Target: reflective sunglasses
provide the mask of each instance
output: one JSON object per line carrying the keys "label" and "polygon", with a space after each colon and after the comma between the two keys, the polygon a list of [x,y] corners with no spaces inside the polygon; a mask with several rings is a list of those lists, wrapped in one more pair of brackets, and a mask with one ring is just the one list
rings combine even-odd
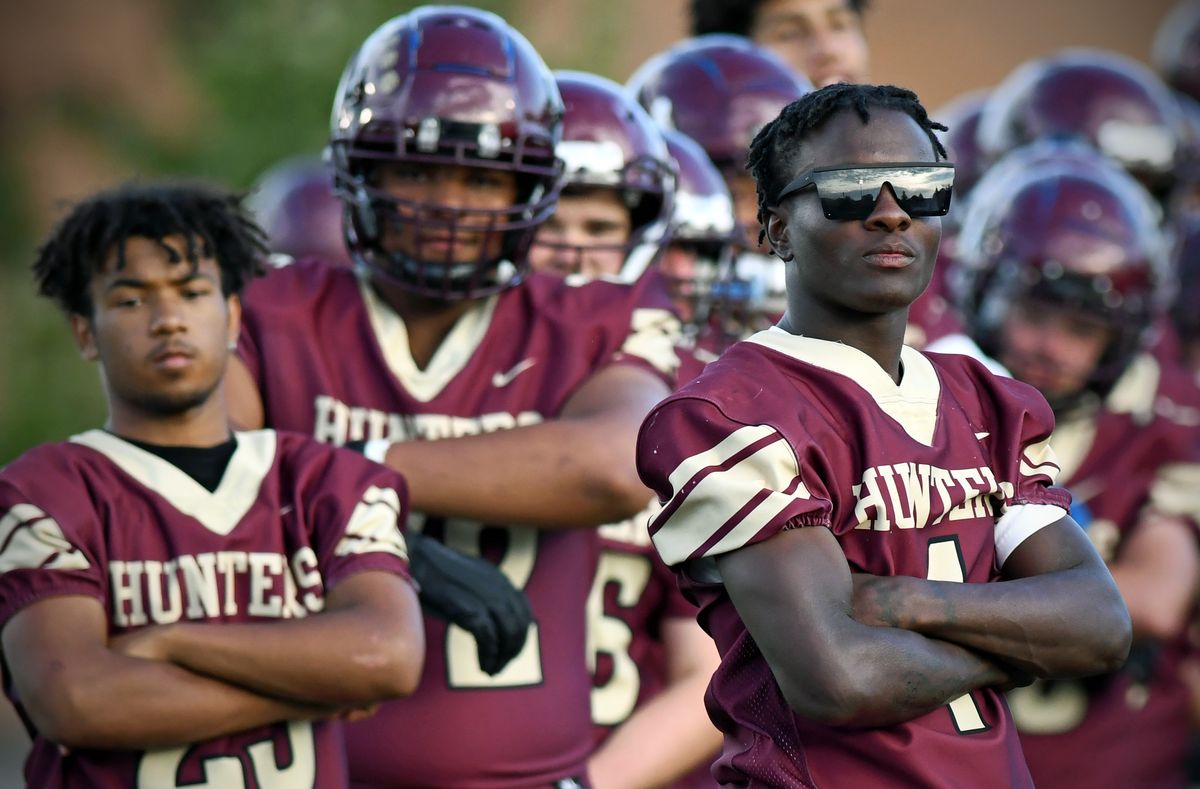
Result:
{"label": "reflective sunglasses", "polygon": [[954,177],[954,165],[950,163],[901,162],[895,163],[832,166],[815,168],[806,172],[785,186],[778,195],[776,203],[811,186],[815,186],[826,218],[835,221],[863,220],[871,215],[884,184],[890,184],[900,207],[911,217],[944,216],[949,211]]}

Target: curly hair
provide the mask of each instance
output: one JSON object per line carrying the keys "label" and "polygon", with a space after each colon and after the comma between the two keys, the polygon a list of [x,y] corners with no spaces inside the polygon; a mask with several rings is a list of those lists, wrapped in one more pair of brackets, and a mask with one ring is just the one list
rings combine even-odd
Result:
{"label": "curly hair", "polygon": [[32,269],[40,294],[55,301],[66,313],[91,317],[93,308],[88,290],[91,281],[115,252],[117,270],[125,266],[125,242],[134,236],[156,240],[176,263],[180,254],[163,240],[170,235],[182,235],[186,240],[185,258],[195,267],[202,257],[214,257],[220,267],[222,292],[227,296],[240,292],[245,283],[262,272],[262,261],[268,253],[265,232],[254,222],[243,203],[244,195],[197,183],[129,183],[91,196],[76,204],[67,216],[60,221],[39,249]]}
{"label": "curly hair", "polygon": [[[756,13],[763,0],[691,0],[690,7],[692,34],[696,36],[714,33],[726,33],[750,37]],[[868,0],[847,0],[847,6],[861,18],[868,5]]]}
{"label": "curly hair", "polygon": [[[793,164],[802,150],[800,142],[839,112],[849,109],[855,111],[865,126],[870,120],[869,108],[898,111],[909,115],[927,135],[937,158],[945,159],[947,154],[935,131],[946,131],[947,127],[930,119],[926,110],[913,91],[890,85],[872,85],[837,83],[809,93],[786,106],[777,118],[764,126],[752,141],[746,164],[756,180],[759,223],[765,227],[766,211],[775,204],[775,197],[792,177]],[[765,230],[760,230],[760,244],[765,236]]]}

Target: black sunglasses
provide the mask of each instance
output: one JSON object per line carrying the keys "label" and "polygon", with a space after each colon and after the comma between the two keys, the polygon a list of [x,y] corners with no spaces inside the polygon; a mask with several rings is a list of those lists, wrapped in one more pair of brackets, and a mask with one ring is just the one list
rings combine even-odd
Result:
{"label": "black sunglasses", "polygon": [[826,218],[835,221],[861,220],[870,216],[884,184],[890,184],[900,207],[911,217],[944,216],[949,211],[954,177],[954,164],[948,163],[899,162],[895,163],[831,166],[815,168],[806,172],[785,186],[776,198],[776,205],[790,196],[811,186],[815,186]]}

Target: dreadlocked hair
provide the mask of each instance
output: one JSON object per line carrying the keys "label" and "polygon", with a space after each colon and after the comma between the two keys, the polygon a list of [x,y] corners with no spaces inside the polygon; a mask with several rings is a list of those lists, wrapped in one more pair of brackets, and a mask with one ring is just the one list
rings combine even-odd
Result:
{"label": "dreadlocked hair", "polygon": [[[690,0],[692,35],[697,36],[715,33],[725,33],[749,37],[752,31],[755,15],[764,0]],[[848,0],[847,7],[861,17],[868,5],[868,0]]]}
{"label": "dreadlocked hair", "polygon": [[869,108],[900,111],[909,115],[927,135],[937,158],[946,159],[947,153],[934,131],[946,131],[947,127],[930,119],[926,110],[912,91],[894,86],[837,83],[806,94],[785,107],[778,117],[764,126],[751,143],[746,165],[755,177],[758,203],[757,217],[760,224],[759,244],[764,241],[767,212],[776,202],[775,198],[791,178],[792,165],[801,150],[800,141],[818,129],[834,115],[845,110],[854,110],[865,126],[870,120]]}
{"label": "dreadlocked hair", "polygon": [[126,240],[139,236],[158,242],[173,263],[181,260],[179,252],[163,241],[167,236],[180,235],[186,240],[185,258],[195,268],[203,257],[214,257],[220,268],[222,293],[227,296],[240,292],[245,283],[262,272],[261,264],[268,252],[265,233],[251,218],[243,203],[244,195],[197,183],[129,183],[94,195],[76,204],[39,248],[33,270],[40,294],[57,302],[66,313],[91,317],[93,307],[89,293],[90,281],[114,254],[116,269],[124,268]]}

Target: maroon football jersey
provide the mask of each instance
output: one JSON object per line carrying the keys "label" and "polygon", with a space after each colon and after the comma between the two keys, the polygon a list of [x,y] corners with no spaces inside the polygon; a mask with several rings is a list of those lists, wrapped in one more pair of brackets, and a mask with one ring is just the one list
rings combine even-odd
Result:
{"label": "maroon football jersey", "polygon": [[674,618],[693,619],[697,609],[683,598],[673,573],[662,562],[654,551],[646,527],[651,513],[647,512],[623,522],[600,527],[601,554],[589,601],[589,645],[594,665],[594,687],[591,694],[592,717],[596,725],[596,743],[601,742],[641,704],[661,691],[667,679],[661,627],[664,620]]}
{"label": "maroon football jersey", "polygon": [[[0,472],[0,627],[25,606],[55,595],[84,595],[97,599],[107,611],[110,636],[181,620],[205,622],[258,622],[300,617],[322,610],[327,591],[350,574],[381,569],[408,577],[405,543],[398,526],[407,504],[401,477],[350,452],[335,451],[304,437],[265,430],[237,434],[237,447],[218,488],[211,493],[177,467],[109,433],[94,430],[62,443],[35,448]],[[32,729],[33,747],[25,769],[29,787],[221,786],[260,789],[283,786],[346,787],[347,769],[338,722],[293,721],[181,747],[154,751],[74,750],[67,754]],[[10,683],[6,691],[19,710],[21,703]]]}
{"label": "maroon football jersey", "polygon": [[[668,565],[709,564],[713,557],[768,539],[787,528],[824,527],[834,532],[853,571],[977,583],[997,580],[1003,559],[1031,532],[1026,526],[1035,514],[1042,525],[1063,516],[1070,497],[1049,487],[1057,471],[1047,440],[1054,422],[1048,405],[1030,386],[994,377],[972,359],[902,350],[903,379],[898,386],[874,361],[855,348],[771,329],[731,348],[697,379],[650,412],[639,437],[638,461],[643,480],[657,492],[664,508],[650,527],[655,546]],[[721,584],[701,582],[681,571],[684,591],[700,605],[700,621],[716,642],[723,660],[705,699],[714,722],[725,732],[725,748],[713,771],[721,783],[798,787],[833,786],[1027,786],[1031,783],[1004,700],[997,691],[976,691],[904,724],[873,729],[841,730],[799,717],[790,709],[769,667]]]}
{"label": "maroon football jersey", "polygon": [[[612,364],[633,364],[669,378],[674,372],[678,325],[661,293],[609,282],[535,275],[521,285],[483,301],[458,321],[424,371],[411,358],[404,322],[352,271],[299,263],[273,272],[248,287],[241,354],[259,384],[269,425],[303,431],[334,444],[356,439],[422,440],[467,435],[534,424],[556,417],[572,394],[598,370]],[[598,540],[594,529],[551,530],[414,515],[409,524],[459,550],[488,557],[528,596],[536,617],[523,651],[495,677],[480,670],[474,638],[463,629],[426,617],[427,652],[422,680],[414,696],[386,705],[371,719],[346,727],[352,782],[364,786],[468,786],[494,789],[541,784],[583,774],[591,743],[585,627],[586,600],[597,562]]]}
{"label": "maroon football jersey", "polygon": [[[1033,777],[1038,787],[1184,787],[1187,783],[1184,766],[1189,740],[1189,694],[1177,671],[1188,646],[1182,634],[1178,640],[1151,648],[1136,644],[1129,664],[1121,671],[1104,677],[1037,683],[1009,694],[1009,701]],[[1195,526],[1200,517],[1200,398],[1188,375],[1162,366],[1149,354],[1137,357],[1101,406],[1091,407],[1061,421],[1052,438],[1061,463],[1063,480],[1075,499],[1075,516],[1106,560],[1120,559],[1124,540],[1137,526],[1145,509],[1188,519]]]}

